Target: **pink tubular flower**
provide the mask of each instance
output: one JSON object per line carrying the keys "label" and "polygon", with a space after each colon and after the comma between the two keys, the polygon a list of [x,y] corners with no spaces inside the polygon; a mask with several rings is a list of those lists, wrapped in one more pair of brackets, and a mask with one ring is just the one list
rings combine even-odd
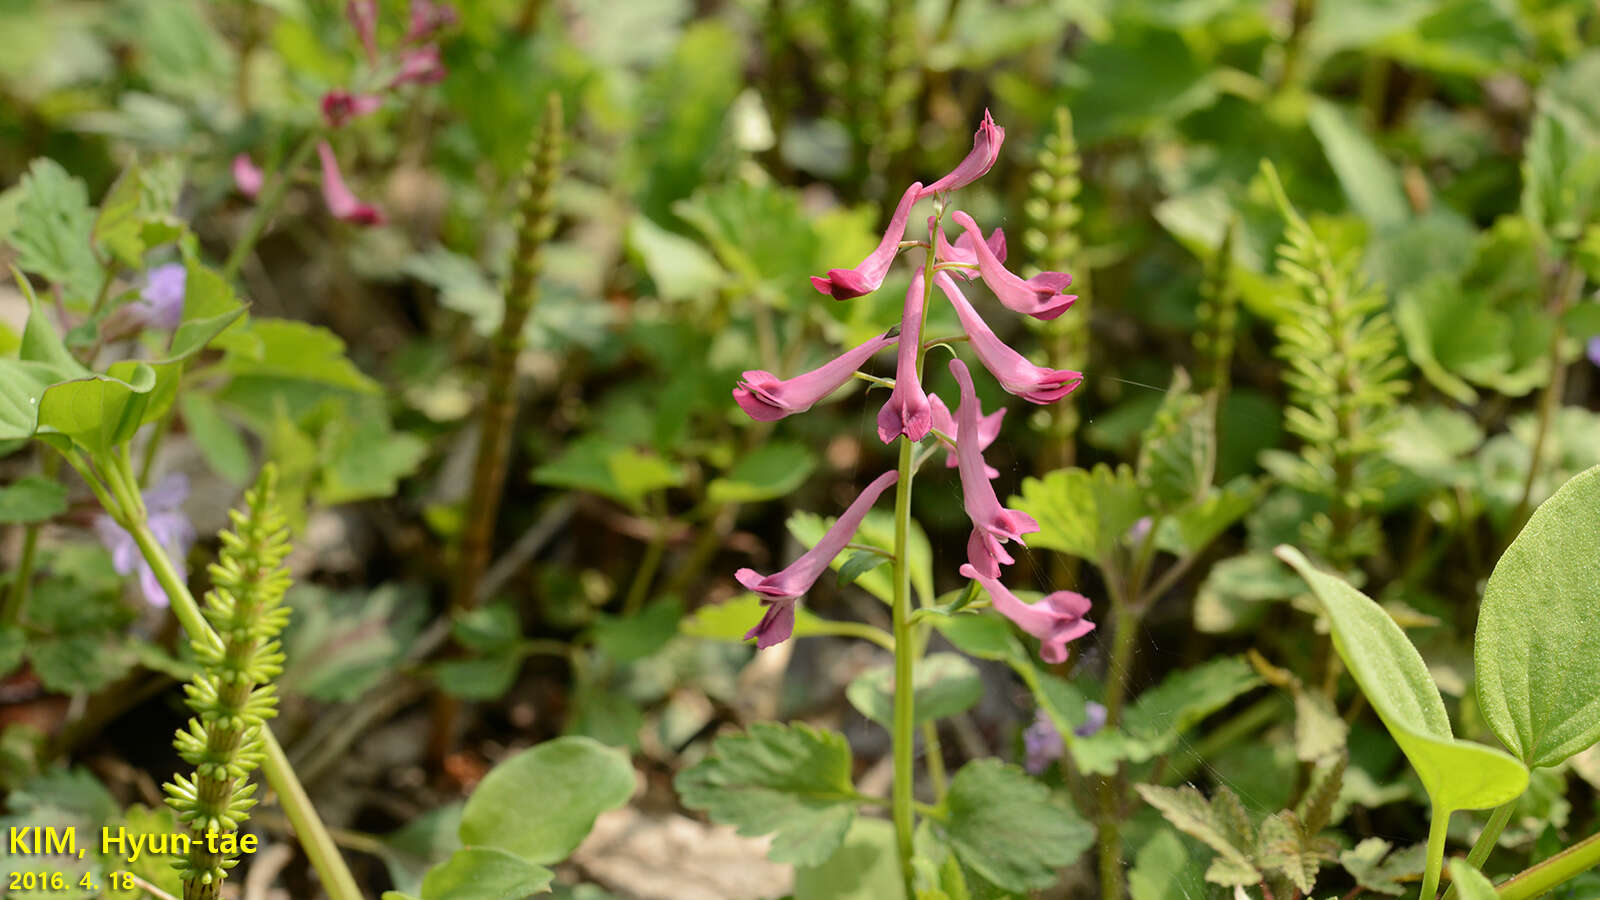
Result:
{"label": "pink tubular flower", "polygon": [[[1003,547],[1004,542],[1014,541],[1025,546],[1022,536],[1040,530],[1038,523],[1026,513],[1002,507],[986,474],[979,439],[957,441],[957,454],[964,507],[974,527],[968,543],[968,559],[974,569],[989,578],[998,578],[1001,564],[1010,564],[1015,561]],[[980,437],[978,400],[970,374],[964,362],[954,358],[950,363],[950,371],[957,381],[961,398],[957,413],[958,433]]]}
{"label": "pink tubular flower", "polygon": [[426,84],[438,82],[443,79],[446,73],[440,57],[440,52],[437,45],[430,44],[405,52],[401,58],[400,70],[388,84],[391,89],[407,83]]}
{"label": "pink tubular flower", "polygon": [[811,282],[820,293],[828,294],[839,300],[849,299],[872,293],[880,287],[899,250],[899,243],[903,238],[911,209],[918,198],[921,183],[914,183],[904,193],[877,248],[853,269],[831,269],[823,276],[811,276]]}
{"label": "pink tubular flower", "polygon": [[988,172],[997,160],[1005,135],[1005,130],[995,124],[987,108],[974,138],[973,148],[957,167],[940,179],[919,191],[918,199],[940,192],[958,189],[973,182]]}
{"label": "pink tubular flower", "polygon": [[321,160],[322,174],[322,191],[327,208],[336,218],[358,224],[369,225],[381,224],[383,220],[381,213],[370,205],[361,202],[346,185],[331,146],[325,141],[321,141],[317,148]]}
{"label": "pink tubular flower", "polygon": [[343,89],[334,89],[324,95],[321,102],[321,111],[325,121],[330,128],[339,128],[351,120],[374,112],[382,106],[382,98],[374,94],[353,94]]}
{"label": "pink tubular flower", "polygon": [[404,39],[408,42],[421,42],[440,29],[453,24],[456,20],[456,12],[451,6],[441,3],[435,3],[430,0],[411,0],[409,8],[409,27]]}
{"label": "pink tubular flower", "polygon": [[1069,370],[1059,370],[1034,365],[998,338],[968,302],[955,283],[943,271],[935,274],[935,280],[951,302],[979,360],[996,378],[1006,391],[1036,404],[1049,404],[1072,392],[1082,381],[1082,373]]}
{"label": "pink tubular flower", "polygon": [[376,31],[377,27],[377,0],[349,0],[346,6],[346,16],[356,31],[370,62],[377,59]]}
{"label": "pink tubular flower", "polygon": [[260,168],[256,166],[248,154],[240,153],[233,158],[231,165],[232,173],[236,186],[240,193],[251,199],[256,198],[263,186],[264,176]]}
{"label": "pink tubular flower", "polygon": [[1031,635],[1041,640],[1041,656],[1046,662],[1061,663],[1067,659],[1069,643],[1093,631],[1096,624],[1084,618],[1091,606],[1091,600],[1073,591],[1056,591],[1031,604],[1024,603],[995,578],[985,576],[969,564],[959,568],[962,575],[978,582],[990,596],[994,608]]}
{"label": "pink tubular flower", "polygon": [[1054,272],[1045,272],[1025,280],[1006,269],[1002,261],[981,238],[981,231],[973,219],[963,211],[957,210],[952,215],[953,220],[967,231],[964,236],[969,238],[968,249],[975,255],[979,273],[1004,306],[1014,311],[1043,320],[1055,319],[1068,309],[1077,297],[1061,293],[1071,282],[1070,274]]}
{"label": "pink tubular flower", "polygon": [[[936,233],[937,258],[942,262],[952,262],[975,266],[980,263],[973,246],[974,240],[973,233],[964,231],[957,239],[954,245],[948,243],[941,228]],[[985,242],[990,254],[1003,263],[1007,254],[1006,238],[1001,228],[997,227]],[[979,276],[979,271],[970,267],[944,270],[967,281]]]}
{"label": "pink tubular flower", "polygon": [[760,421],[775,421],[796,413],[803,412],[844,384],[866,360],[896,340],[896,333],[892,330],[863,343],[816,369],[786,380],[779,380],[772,373],[761,370],[748,370],[743,373],[741,383],[733,391],[734,400],[751,418]]}
{"label": "pink tubular flower", "polygon": [[876,418],[879,438],[887,444],[902,434],[915,443],[926,437],[933,425],[930,403],[918,376],[917,367],[924,300],[924,279],[920,269],[913,277],[906,295],[901,325],[894,390]]}
{"label": "pink tubular flower", "polygon": [[[933,428],[959,442],[962,437],[957,423],[945,404],[936,394],[929,394],[929,400],[932,416]],[[978,433],[980,450],[987,449],[999,435],[1006,409],[1000,408],[989,414],[980,418]],[[958,464],[957,453],[952,449],[946,455],[946,468],[955,468]],[[985,476],[991,480],[999,476],[998,470],[985,464]]]}
{"label": "pink tubular flower", "polygon": [[740,584],[759,595],[768,607],[761,620],[745,635],[745,639],[756,638],[758,649],[764,649],[788,639],[792,633],[794,622],[794,603],[809,590],[851,539],[868,512],[884,491],[898,480],[898,471],[887,471],[866,487],[815,546],[780,572],[765,576],[749,568],[741,568],[734,574]]}

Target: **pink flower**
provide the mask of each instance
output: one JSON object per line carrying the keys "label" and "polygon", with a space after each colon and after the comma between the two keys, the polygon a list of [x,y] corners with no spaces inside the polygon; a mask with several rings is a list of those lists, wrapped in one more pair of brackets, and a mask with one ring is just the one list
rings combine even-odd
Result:
{"label": "pink flower", "polygon": [[919,195],[920,183],[914,183],[904,193],[877,248],[853,269],[831,269],[823,276],[811,276],[811,282],[820,293],[829,294],[838,300],[850,299],[872,293],[880,287],[899,250],[899,243],[903,239],[910,212]]}
{"label": "pink flower", "polygon": [[409,26],[404,40],[408,42],[420,42],[431,36],[435,31],[453,24],[457,18],[455,10],[447,4],[430,2],[432,0],[411,0],[409,8]]}
{"label": "pink flower", "polygon": [[262,171],[253,162],[248,154],[240,153],[233,158],[231,165],[232,173],[237,189],[245,196],[254,199],[262,189],[264,178]]}
{"label": "pink flower", "polygon": [[974,526],[968,545],[968,559],[973,567],[987,577],[998,578],[1001,564],[1012,564],[1014,560],[1003,547],[1004,542],[1014,541],[1025,546],[1022,535],[1041,530],[1038,523],[1026,513],[1002,507],[988,478],[980,444],[979,408],[974,386],[965,363],[958,359],[950,361],[950,370],[958,383],[961,398],[957,413],[958,433],[979,439],[957,441],[957,454],[964,507]]}
{"label": "pink flower", "polygon": [[322,114],[329,128],[339,128],[351,120],[372,113],[382,106],[382,97],[372,94],[354,94],[342,89],[334,89],[324,95],[321,102]]}
{"label": "pink flower", "polygon": [[755,638],[760,650],[788,639],[792,633],[794,621],[794,603],[810,590],[835,557],[844,549],[868,512],[884,491],[898,480],[898,471],[887,471],[868,485],[829,529],[817,544],[780,572],[765,576],[749,568],[741,568],[734,574],[740,584],[759,595],[768,608],[759,623],[745,635],[746,639]]}
{"label": "pink flower", "polygon": [[970,184],[988,172],[997,160],[1005,135],[1005,130],[995,124],[987,108],[979,127],[974,136],[973,148],[957,167],[937,181],[920,190],[918,200],[938,192],[955,190]]}
{"label": "pink flower", "polygon": [[[965,231],[958,237],[954,245],[949,244],[941,228],[936,233],[937,258],[942,262],[953,262],[976,266],[979,262],[974,246],[973,234]],[[1008,251],[1004,233],[998,226],[985,243],[990,253],[1003,263]],[[979,276],[978,270],[966,268],[944,270],[967,281]],[[933,220],[930,216],[930,227]]]}
{"label": "pink flower", "polygon": [[953,220],[966,230],[967,247],[975,255],[979,273],[1004,306],[1014,311],[1043,320],[1055,319],[1068,309],[1077,297],[1061,293],[1071,282],[1070,274],[1054,272],[1045,272],[1025,280],[1006,269],[1001,259],[980,239],[981,231],[973,219],[963,211],[958,210],[953,213]]}
{"label": "pink flower", "polygon": [[1032,364],[996,336],[965,298],[955,283],[942,271],[935,275],[935,282],[945,293],[954,307],[979,361],[989,370],[1009,393],[1040,405],[1053,402],[1073,391],[1082,381],[1082,372],[1053,369]]}
{"label": "pink flower", "polygon": [[360,201],[346,185],[331,146],[325,141],[321,141],[317,149],[321,160],[322,174],[322,193],[328,209],[336,218],[358,224],[369,225],[381,224],[384,220],[380,212],[373,207]]}
{"label": "pink flower", "polygon": [[1091,600],[1073,591],[1056,591],[1031,604],[1024,603],[995,578],[985,576],[969,564],[959,568],[962,575],[979,582],[989,594],[994,607],[1026,632],[1041,640],[1041,656],[1046,662],[1061,663],[1067,659],[1069,643],[1093,631],[1096,624],[1083,618],[1091,608]]}
{"label": "pink flower", "polygon": [[815,370],[786,380],[779,380],[772,373],[761,370],[744,371],[740,385],[733,390],[734,399],[751,418],[760,421],[775,421],[806,410],[844,384],[865,361],[883,348],[896,341],[896,332],[892,330],[861,344]]}
{"label": "pink flower", "polygon": [[[929,394],[929,400],[932,416],[933,428],[959,442],[961,438],[958,424],[942,400],[935,394]],[[990,446],[999,434],[1006,409],[1001,408],[979,419],[979,449],[983,450]],[[957,453],[952,449],[946,456],[946,468],[952,468],[958,465]],[[991,466],[985,465],[985,475],[991,480],[998,477],[999,471]]]}
{"label": "pink flower", "polygon": [[346,16],[357,32],[369,61],[376,60],[377,54],[376,34],[378,9],[376,0],[349,0],[346,6]]}
{"label": "pink flower", "polygon": [[878,435],[885,444],[889,443],[902,434],[915,443],[926,437],[933,425],[930,403],[919,379],[917,368],[924,299],[924,277],[919,269],[913,277],[906,294],[900,330],[895,386],[877,418]]}
{"label": "pink flower", "polygon": [[391,89],[407,83],[426,84],[438,82],[443,79],[446,73],[440,57],[440,52],[438,46],[430,44],[407,51],[401,58],[400,70],[388,85]]}

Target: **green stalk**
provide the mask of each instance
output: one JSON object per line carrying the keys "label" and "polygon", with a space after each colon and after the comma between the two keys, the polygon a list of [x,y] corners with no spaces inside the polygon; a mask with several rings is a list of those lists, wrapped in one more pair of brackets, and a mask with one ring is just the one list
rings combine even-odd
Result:
{"label": "green stalk", "polygon": [[[262,774],[279,797],[280,804],[296,830],[297,835],[331,900],[364,900],[358,886],[270,728],[263,724],[262,737],[265,756],[261,765]],[[222,641],[205,619],[187,585],[149,528],[141,513],[136,519],[122,523],[132,536],[167,596],[175,615],[191,639],[220,648]],[[116,458],[106,471],[123,470],[112,486],[124,485],[117,495],[119,508],[107,512],[121,513],[127,509],[142,510],[142,505],[125,504],[125,495],[132,476],[124,459]]]}
{"label": "green stalk", "polygon": [[1533,504],[1533,494],[1545,452],[1546,443],[1555,417],[1560,408],[1569,366],[1561,348],[1567,339],[1564,314],[1583,285],[1584,273],[1580,267],[1566,263],[1551,306],[1554,325],[1547,353],[1551,368],[1551,375],[1541,394],[1535,435],[1531,449],[1529,465],[1518,504],[1515,508],[1502,544],[1509,545],[1529,517]]}
{"label": "green stalk", "polygon": [[1419,900],[1432,900],[1436,896],[1442,868],[1450,812],[1435,805],[1432,812],[1427,849],[1426,867]]}
{"label": "green stalk", "polygon": [[[1483,864],[1496,844],[1518,801],[1514,798],[1496,809],[1487,823],[1468,855],[1467,860],[1474,869],[1481,869]],[[1446,890],[1442,900],[1452,900],[1456,894],[1456,886],[1453,881]]]}
{"label": "green stalk", "polygon": [[[0,627],[11,626],[19,622],[26,605],[36,560],[38,540],[43,523],[34,522],[24,526],[23,548],[13,583],[5,601],[4,608],[0,610]],[[59,470],[60,459],[53,454],[48,454],[42,464],[44,477],[54,480]]]}
{"label": "green stalk", "polygon": [[321,129],[312,129],[291,152],[284,163],[273,176],[271,184],[265,189],[246,226],[244,233],[231,250],[224,263],[221,274],[224,279],[231,282],[259,240],[284,198],[296,172],[307,159],[322,136]]}
{"label": "green stalk", "polygon": [[910,527],[910,512],[914,445],[908,438],[901,436],[895,509],[894,576],[892,614],[895,652],[892,809],[906,898],[915,897],[912,860],[915,822],[913,808],[915,723],[914,718],[914,668],[915,644],[912,639],[910,569],[907,565]]}
{"label": "green stalk", "polygon": [[1600,833],[1596,833],[1556,855],[1526,870],[1498,887],[1499,895],[1503,900],[1528,900],[1546,892],[1600,864]]}

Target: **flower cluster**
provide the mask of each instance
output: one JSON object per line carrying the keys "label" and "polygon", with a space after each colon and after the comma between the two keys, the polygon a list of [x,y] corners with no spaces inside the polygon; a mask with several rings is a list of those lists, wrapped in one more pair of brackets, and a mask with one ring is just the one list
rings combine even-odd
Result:
{"label": "flower cluster", "polygon": [[[184,560],[196,539],[195,529],[182,508],[190,490],[187,476],[174,472],[141,495],[146,510],[148,527],[182,577],[185,573]],[[145,557],[131,534],[108,515],[102,514],[95,518],[93,528],[101,542],[111,554],[114,567],[119,574],[128,575],[137,570],[141,592],[147,603],[159,607],[168,607],[169,600]]]}
{"label": "flower cluster", "polygon": [[[967,212],[951,209],[949,217],[963,231],[952,244],[940,226],[950,193],[975,181],[993,167],[1006,135],[986,111],[968,156],[948,174],[929,185],[914,183],[903,192],[879,245],[854,268],[831,270],[810,280],[818,291],[843,301],[880,290],[900,251],[917,245],[933,256],[913,273],[898,326],[851,349],[813,371],[787,379],[759,370],[746,371],[732,396],[752,419],[771,422],[806,410],[843,385],[873,356],[893,343],[898,348],[892,392],[877,416],[877,433],[885,444],[902,437],[916,443],[932,434],[951,448],[945,465],[958,468],[966,513],[973,524],[962,574],[976,581],[989,595],[995,608],[1042,642],[1041,656],[1052,663],[1065,660],[1068,644],[1095,628],[1086,618],[1090,600],[1072,591],[1057,591],[1032,604],[1023,602],[999,581],[1002,566],[1015,562],[1005,546],[1040,528],[1028,514],[1002,506],[991,482],[999,473],[984,461],[983,451],[998,436],[1004,409],[983,415],[968,367],[958,358],[949,363],[960,392],[955,412],[921,385],[922,333],[932,286],[937,286],[953,307],[977,359],[1009,393],[1036,404],[1050,404],[1071,392],[1082,382],[1082,373],[1036,366],[997,336],[967,299],[958,281],[982,280],[1006,309],[1042,320],[1056,319],[1077,297],[1063,293],[1072,280],[1066,273],[1046,272],[1025,280],[1005,267],[1006,240],[998,227],[988,237]],[[900,474],[891,470],[873,480],[813,548],[781,572],[764,576],[750,569],[739,569],[736,578],[768,604],[764,617],[748,634],[762,649],[787,639],[793,631],[794,607],[847,544],[870,508]],[[937,215],[929,218],[927,240],[905,241],[905,232],[917,201],[933,196]]]}
{"label": "flower cluster", "polygon": [[[411,0],[408,27],[395,52],[380,54],[377,37],[378,7],[376,0],[349,0],[345,12],[363,47],[374,78],[372,90],[337,88],[324,93],[320,103],[321,115],[328,130],[337,130],[355,119],[376,112],[392,94],[408,84],[431,84],[443,79],[445,72],[438,44],[432,40],[438,31],[454,23],[457,17],[451,6],[426,0]],[[325,205],[335,218],[361,225],[383,224],[383,215],[372,205],[362,202],[346,184],[332,147],[325,139],[317,144],[322,176],[321,183]],[[262,189],[265,177],[248,154],[240,154],[231,161],[236,188],[247,197],[255,198]]]}

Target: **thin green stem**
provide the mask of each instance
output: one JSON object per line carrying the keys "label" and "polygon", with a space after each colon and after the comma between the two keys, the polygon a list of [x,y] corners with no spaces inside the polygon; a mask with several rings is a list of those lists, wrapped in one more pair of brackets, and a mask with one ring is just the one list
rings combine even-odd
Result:
{"label": "thin green stem", "polygon": [[[1468,855],[1467,860],[1474,869],[1480,869],[1497,843],[1499,837],[1509,820],[1518,801],[1515,798],[1495,809]],[[1442,900],[1452,900],[1456,894],[1456,886],[1453,881],[1446,890]]]}
{"label": "thin green stem", "polygon": [[1534,492],[1545,453],[1547,438],[1561,404],[1568,364],[1562,349],[1567,339],[1564,314],[1583,284],[1584,274],[1580,267],[1566,263],[1559,278],[1555,296],[1551,304],[1554,324],[1547,352],[1552,373],[1541,394],[1534,439],[1532,445],[1529,464],[1519,501],[1510,520],[1503,544],[1508,546],[1524,524],[1532,509]]}
{"label": "thin green stem", "polygon": [[892,616],[895,653],[892,811],[906,897],[915,897],[912,863],[914,831],[914,680],[915,647],[912,639],[910,567],[904,562],[908,557],[914,443],[902,436],[900,443],[895,511],[894,569]]}
{"label": "thin green stem", "polygon": [[1427,849],[1426,866],[1421,890],[1418,896],[1420,900],[1433,900],[1436,896],[1442,868],[1450,812],[1435,805],[1432,812]]}
{"label": "thin green stem", "polygon": [[[39,534],[43,523],[33,522],[25,526],[22,551],[15,574],[15,579],[6,598],[4,609],[0,611],[0,626],[10,626],[20,621],[27,602],[36,558]],[[47,454],[42,463],[43,476],[54,481],[60,469],[60,458],[53,454]]]}
{"label": "thin green stem", "polygon": [[291,152],[283,165],[273,176],[271,184],[266,188],[253,212],[239,241],[234,245],[224,263],[221,274],[224,279],[231,282],[259,240],[284,198],[296,172],[309,157],[322,135],[320,129],[312,129]]}
{"label": "thin green stem", "polygon": [[943,804],[947,793],[946,772],[936,722],[930,720],[924,722],[922,726],[923,739],[929,777],[934,793],[936,804]]}
{"label": "thin green stem", "polygon": [[663,557],[668,529],[666,521],[658,521],[656,531],[646,548],[644,555],[636,571],[625,598],[623,611],[625,615],[632,616],[642,608]]}
{"label": "thin green stem", "polygon": [[1600,833],[1597,833],[1524,871],[1498,887],[1500,900],[1527,900],[1540,895],[1600,864]]}

